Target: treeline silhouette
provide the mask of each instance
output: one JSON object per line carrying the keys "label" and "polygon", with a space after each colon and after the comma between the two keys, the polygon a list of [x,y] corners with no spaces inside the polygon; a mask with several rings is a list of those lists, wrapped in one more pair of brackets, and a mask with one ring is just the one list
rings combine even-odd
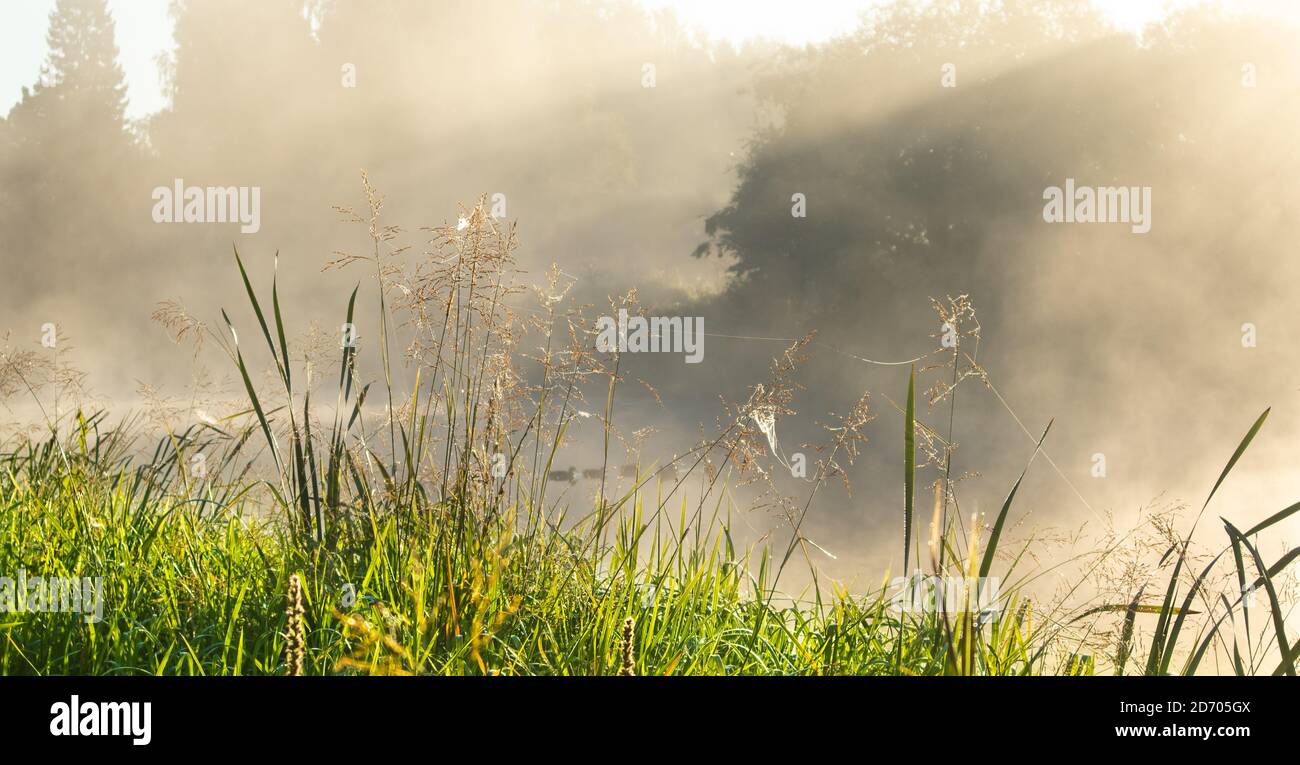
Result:
{"label": "treeline silhouette", "polygon": [[[1211,8],[1181,12],[1138,38],[1110,33],[1084,2],[1008,2],[980,13],[977,2],[894,7],[846,37],[815,49],[789,52],[756,86],[765,104],[784,118],[753,140],[730,202],[708,218],[698,258],[722,257],[732,275],[726,292],[683,309],[706,315],[712,333],[792,338],[818,331],[800,415],[779,423],[786,445],[815,439],[822,411],[844,412],[863,388],[871,389],[878,418],[867,430],[876,443],[855,471],[866,498],[836,499],[832,517],[851,548],[871,546],[874,533],[858,530],[864,514],[888,533],[898,499],[895,442],[908,366],[876,366],[846,354],[893,362],[940,350],[941,321],[929,300],[969,294],[981,325],[980,361],[1001,398],[972,377],[957,393],[956,471],[977,471],[964,490],[986,511],[1033,450],[1033,438],[1055,417],[1048,450],[1072,487],[1049,465],[1037,465],[1027,481],[1038,523],[1100,524],[1087,505],[1125,517],[1152,502],[1176,502],[1199,491],[1195,478],[1219,458],[1212,446],[1239,439],[1239,424],[1270,404],[1295,409],[1299,368],[1289,341],[1298,272],[1293,241],[1300,219],[1300,197],[1290,179],[1300,168],[1293,137],[1300,104],[1300,63],[1291,26],[1226,16]],[[1121,224],[1056,225],[1043,222],[1043,192],[1071,178],[1088,185],[1152,187],[1154,228],[1142,235]],[[696,374],[719,373],[718,387],[734,400],[756,378],[780,343],[717,339]],[[1284,464],[1255,464],[1274,493],[1251,501],[1283,502],[1294,485]],[[667,400],[683,400],[706,385],[684,375],[663,391]],[[947,400],[926,415],[946,434]],[[949,369],[929,369],[930,386],[951,379]],[[793,194],[803,195],[807,217],[793,215]],[[1097,454],[1106,458],[1106,480],[1093,477]],[[1249,342],[1248,331],[1276,333],[1269,342]],[[939,352],[916,365],[924,371],[947,358]]]}
{"label": "treeline silhouette", "polygon": [[[198,315],[210,317],[239,284],[231,265],[231,244],[239,246],[256,275],[267,275],[278,249],[285,299],[306,308],[294,320],[335,323],[340,307],[320,296],[340,294],[354,277],[319,272],[336,252],[365,247],[365,232],[344,224],[334,205],[360,206],[362,169],[385,197],[385,223],[403,226],[408,259],[418,259],[428,238],[419,228],[455,222],[458,204],[501,193],[509,219],[520,223],[522,265],[537,275],[556,261],[591,299],[638,285],[651,300],[720,273],[688,258],[702,219],[725,200],[730,170],[754,119],[749,82],[760,52],[702,40],[665,14],[650,15],[633,2],[361,1],[189,0],[172,4],[176,48],[160,66],[169,107],[134,125],[123,119],[124,82],[104,0],[59,0],[49,22],[50,60],[0,126],[0,223],[4,230],[3,324],[23,344],[37,341],[42,324],[56,322],[100,375],[93,381],[104,394],[129,395],[138,379],[185,382],[176,354],[148,317],[156,301],[177,297]],[[241,234],[236,224],[154,224],[151,191],[179,179],[192,186],[260,186],[262,227],[257,234]]]}

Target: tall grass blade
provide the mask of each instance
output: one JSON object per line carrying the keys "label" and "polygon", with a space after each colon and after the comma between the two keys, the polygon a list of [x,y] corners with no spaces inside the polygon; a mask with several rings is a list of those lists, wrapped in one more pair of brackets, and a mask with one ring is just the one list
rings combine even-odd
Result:
{"label": "tall grass blade", "polygon": [[986,579],[991,569],[996,551],[1007,516],[1016,494],[1034,459],[1041,449],[1042,444],[1050,430],[1053,421],[1049,421],[1024,469],[1012,488],[1004,502],[992,529],[979,571],[980,580]]}
{"label": "tall grass blade", "polygon": [[1178,545],[1179,551],[1169,582],[1163,603],[1163,609],[1154,633],[1147,665],[1147,675],[1158,674],[1167,664],[1165,656],[1170,636],[1170,618],[1182,568],[1185,561],[1188,546],[1202,515],[1215,494],[1255,437],[1271,411],[1271,407],[1265,409],[1257,418],[1239,444],[1228,462],[1223,469],[1207,497],[1187,538]]}
{"label": "tall grass blade", "polygon": [[1285,626],[1285,617],[1267,566],[1265,566],[1255,546],[1230,523],[1226,519],[1222,519],[1231,537],[1239,542],[1250,553],[1270,600],[1270,611],[1272,615],[1275,637],[1282,659],[1280,666],[1288,676],[1296,676],[1294,660],[1286,635]]}
{"label": "tall grass blade", "polygon": [[909,376],[904,427],[904,488],[905,492],[904,515],[903,575],[908,576],[909,568],[914,512],[915,480],[915,367],[913,366]]}

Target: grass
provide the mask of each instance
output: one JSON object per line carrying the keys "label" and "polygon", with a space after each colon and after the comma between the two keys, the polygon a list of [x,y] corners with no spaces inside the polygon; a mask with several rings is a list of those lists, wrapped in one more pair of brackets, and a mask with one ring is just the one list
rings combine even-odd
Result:
{"label": "grass", "polygon": [[[380,416],[365,405],[371,385],[356,382],[363,343],[342,342],[334,391],[319,393],[318,359],[291,354],[275,280],[264,304],[238,253],[234,255],[257,330],[241,333],[223,310],[225,331],[215,331],[169,303],[156,316],[182,339],[216,341],[238,372],[246,399],[226,416],[166,433],[152,450],[141,451],[139,422],[80,412],[49,421],[44,436],[15,438],[0,454],[0,575],[103,577],[104,620],[92,624],[75,614],[12,609],[0,613],[0,674],[455,674],[552,675],[1091,674],[1101,664],[1120,674],[1132,668],[1140,622],[1154,620],[1142,673],[1200,672],[1207,657],[1230,657],[1229,671],[1253,675],[1272,655],[1278,674],[1294,674],[1295,653],[1274,579],[1297,557],[1294,552],[1267,566],[1258,552],[1258,535],[1300,509],[1293,505],[1243,533],[1225,521],[1228,543],[1197,578],[1189,576],[1191,533],[1170,546],[1161,565],[1170,572],[1161,602],[1090,603],[1076,610],[1031,601],[1032,576],[1014,573],[1025,552],[1001,550],[1019,479],[988,529],[949,513],[951,451],[940,452],[928,562],[932,575],[1002,579],[998,609],[981,612],[968,586],[953,607],[912,612],[896,609],[889,586],[856,596],[819,577],[802,526],[816,492],[851,462],[869,415],[865,397],[829,433],[806,500],[786,501],[791,539],[781,550],[737,548],[724,476],[762,476],[768,424],[789,411],[801,341],[773,362],[771,378],[719,419],[718,431],[669,465],[638,467],[633,488],[617,496],[608,478],[610,445],[626,439],[612,425],[621,359],[592,354],[590,325],[565,307],[557,270],[552,272],[530,320],[518,319],[511,256],[515,234],[474,207],[460,225],[431,230],[433,249],[414,272],[403,271],[391,243],[397,231],[380,223],[382,199],[366,182],[367,211],[348,216],[366,226],[372,248],[367,256],[340,255],[335,267],[369,261],[379,295]],[[604,463],[595,506],[579,513],[547,496],[548,474],[568,429],[589,389],[601,392]],[[943,439],[916,419],[916,370],[908,379],[903,455],[903,556],[908,568],[922,565],[922,541],[915,531],[918,450]],[[802,597],[779,589],[787,564],[801,553],[814,582]],[[930,399],[950,402],[958,380],[979,373],[972,355],[951,349],[952,383]],[[1210,574],[1230,553],[1238,583],[1237,594],[1209,591]],[[1201,514],[1264,423],[1265,411],[1232,455]],[[269,354],[272,385],[259,387],[248,359],[253,350]],[[1098,655],[1097,624],[1120,619],[1111,654]],[[414,383],[402,394],[391,349],[401,342]],[[1251,626],[1249,588],[1267,592],[1268,619]],[[356,317],[358,287],[341,308],[347,339]],[[534,358],[517,352],[525,333],[542,349]],[[635,305],[628,295],[610,308]]]}
{"label": "grass", "polygon": [[[764,605],[747,595],[763,589],[731,547],[724,528],[695,544],[653,546],[643,553],[632,542],[643,520],[639,510],[620,522],[602,568],[573,554],[583,544],[583,533],[545,530],[522,534],[508,512],[456,540],[454,519],[428,506],[405,526],[391,513],[376,511],[358,540],[330,549],[302,549],[276,520],[256,521],[240,514],[201,512],[202,504],[163,494],[143,475],[167,463],[106,475],[93,454],[64,451],[49,441],[3,458],[0,566],[53,576],[92,573],[105,576],[105,620],[95,625],[64,613],[6,613],[1,629],[0,673],[121,674],[125,673],[236,674],[286,673],[286,591],[294,573],[302,578],[307,629],[306,673],[350,672],[462,674],[616,674],[622,666],[622,629],[631,618],[636,674],[940,673],[944,668],[944,644],[926,631],[900,624],[881,599],[858,601],[839,593],[820,613],[793,606]],[[1029,669],[1021,639],[1003,624],[1007,649],[996,659],[1003,670]],[[355,587],[356,601],[344,609],[345,585]],[[83,425],[90,436],[99,421],[91,419]]]}

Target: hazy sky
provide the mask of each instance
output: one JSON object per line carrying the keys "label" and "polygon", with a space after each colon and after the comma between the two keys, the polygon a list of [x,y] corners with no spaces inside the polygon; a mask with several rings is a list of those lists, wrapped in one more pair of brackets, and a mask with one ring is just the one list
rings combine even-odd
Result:
{"label": "hazy sky", "polygon": [[[810,0],[793,6],[788,0],[641,0],[648,8],[672,8],[688,26],[737,42],[759,35],[797,44],[820,41],[853,29],[859,13],[883,0]],[[129,89],[128,115],[134,119],[161,109],[165,103],[159,81],[156,59],[171,46],[171,25],[167,10],[170,0],[107,0],[116,22],[117,39]],[[48,16],[56,0],[0,0],[0,113],[5,113],[21,97],[21,88],[34,82],[47,52],[45,37]],[[1166,8],[1190,5],[1192,0],[1093,0],[1119,28],[1135,30],[1160,17]],[[1296,15],[1292,0],[1236,0],[1230,7]]]}

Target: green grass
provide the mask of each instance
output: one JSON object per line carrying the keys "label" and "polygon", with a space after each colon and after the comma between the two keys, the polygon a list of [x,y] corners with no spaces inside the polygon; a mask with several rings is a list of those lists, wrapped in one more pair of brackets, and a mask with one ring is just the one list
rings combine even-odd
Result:
{"label": "green grass", "polygon": [[[575,509],[547,498],[547,474],[587,387],[601,392],[607,470],[620,359],[594,357],[582,318],[542,300],[533,383],[524,384],[515,343],[521,330],[506,314],[513,234],[473,209],[467,229],[437,229],[433,269],[402,276],[393,263],[376,193],[366,184],[373,255],[374,275],[380,296],[378,322],[385,417],[368,424],[367,386],[355,381],[359,348],[344,344],[329,408],[290,350],[275,281],[265,305],[236,252],[236,261],[257,331],[238,333],[224,310],[225,333],[171,313],[164,320],[179,335],[208,335],[224,349],[243,384],[247,402],[222,420],[167,432],[152,450],[140,449],[140,424],[82,412],[50,423],[45,437],[19,437],[0,451],[0,575],[103,577],[103,621],[90,624],[77,614],[16,610],[0,613],[0,674],[284,674],[289,581],[297,573],[304,591],[307,674],[360,673],[570,675],[618,674],[630,648],[621,639],[630,617],[635,674],[890,674],[933,675],[1092,674],[1100,663],[1121,673],[1134,667],[1139,620],[1154,620],[1143,673],[1197,672],[1207,657],[1230,656],[1232,672],[1258,672],[1272,647],[1279,673],[1294,674],[1294,655],[1273,579],[1297,557],[1294,552],[1267,566],[1258,552],[1258,534],[1300,509],[1293,505],[1243,533],[1225,521],[1230,543],[1196,578],[1187,574],[1189,536],[1165,555],[1169,577],[1162,602],[1094,603],[1073,613],[1030,601],[1031,577],[1014,573],[1025,552],[999,550],[1020,481],[1015,481],[992,527],[959,529],[947,516],[951,476],[942,473],[930,541],[930,574],[1002,579],[998,610],[981,615],[968,596],[952,610],[902,612],[891,606],[889,588],[853,595],[819,577],[801,529],[813,495],[855,452],[855,431],[867,420],[865,402],[836,430],[811,481],[811,495],[790,515],[790,541],[779,551],[737,547],[722,470],[763,454],[763,435],[749,424],[756,412],[785,412],[797,346],[774,364],[772,378],[722,420],[717,433],[676,460],[684,474],[670,479],[665,465],[640,468],[633,489],[614,497],[603,479],[593,507]],[[911,569],[924,564],[916,516],[918,422],[914,371],[908,381],[901,466],[903,558]],[[1208,574],[1231,551],[1238,582],[1265,589],[1269,619],[1252,634],[1248,599],[1207,591]],[[1097,656],[1084,634],[1104,619],[1122,620],[1112,657]],[[779,589],[786,566],[801,551],[814,583],[796,598]],[[390,348],[400,341],[416,374],[409,394],[397,391]],[[268,353],[275,391],[258,388],[248,353]],[[1214,487],[1216,492],[1263,424],[1266,411],[1243,439]],[[349,325],[356,319],[356,289],[339,313]],[[689,479],[699,487],[691,501],[679,489]],[[389,338],[392,327],[409,327],[413,336]]]}
{"label": "green grass", "polygon": [[[409,672],[447,674],[614,674],[618,665],[620,628],[627,617],[634,619],[637,674],[701,674],[940,673],[945,671],[946,640],[925,625],[901,624],[880,597],[854,600],[839,592],[819,609],[762,604],[763,583],[749,575],[748,561],[737,558],[722,524],[695,544],[636,546],[640,507],[618,526],[603,562],[576,554],[585,541],[583,531],[538,530],[520,534],[518,519],[506,512],[455,542],[455,518],[437,505],[422,507],[402,530],[394,514],[376,510],[352,543],[304,551],[277,521],[253,521],[233,506],[220,514],[165,492],[142,477],[168,462],[105,474],[102,461],[84,451],[66,452],[50,441],[4,456],[0,493],[0,570],[47,575],[103,575],[106,583],[104,621],[94,625],[67,613],[10,613],[0,625],[0,673],[94,673],[264,674],[282,672],[287,579],[295,571],[304,578],[308,631],[307,672]],[[1001,621],[989,634],[1002,642],[975,671],[1030,672],[1022,630]],[[350,609],[340,605],[350,583],[358,596]]]}

